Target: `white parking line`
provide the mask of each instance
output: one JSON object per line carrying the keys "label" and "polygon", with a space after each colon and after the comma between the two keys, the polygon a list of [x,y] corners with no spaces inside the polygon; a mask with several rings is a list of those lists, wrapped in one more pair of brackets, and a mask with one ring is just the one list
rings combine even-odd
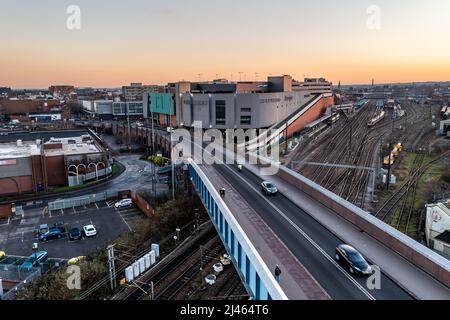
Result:
{"label": "white parking line", "polygon": [[77,212],[74,206],[73,208],[75,215]]}
{"label": "white parking line", "polygon": [[99,209],[99,208],[97,204],[98,203],[94,203],[97,209]]}
{"label": "white parking line", "polygon": [[224,166],[245,183],[257,194],[265,201],[286,220],[291,226],[295,228],[298,233],[299,233],[314,247],[335,267],[351,281],[359,290],[371,300],[377,300],[359,283],[331,257],[311,238],[296,224],[279,209],[270,201],[265,197],[254,187],[247,181],[233,170],[226,165]]}
{"label": "white parking line", "polygon": [[132,229],[125,219],[124,218],[120,213],[119,211],[119,216],[121,217],[123,221],[126,225],[128,227],[129,231],[132,231]]}

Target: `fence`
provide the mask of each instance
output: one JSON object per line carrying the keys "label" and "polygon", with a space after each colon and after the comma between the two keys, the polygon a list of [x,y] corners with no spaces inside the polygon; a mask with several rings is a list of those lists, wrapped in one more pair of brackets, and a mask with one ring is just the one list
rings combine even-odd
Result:
{"label": "fence", "polygon": [[0,300],[14,300],[17,293],[21,290],[28,284],[39,278],[41,275],[41,270],[38,266],[33,268],[29,271],[25,270],[21,270],[20,266],[11,264],[2,264],[0,267],[0,278],[4,279],[8,279],[12,281],[19,281],[16,286],[12,287],[10,290],[1,296],[0,295]]}
{"label": "fence", "polygon": [[113,191],[108,191],[99,193],[82,196],[59,200],[54,201],[48,203],[48,211],[60,210],[68,208],[77,207],[91,204],[96,202],[118,197],[118,191],[111,192]]}

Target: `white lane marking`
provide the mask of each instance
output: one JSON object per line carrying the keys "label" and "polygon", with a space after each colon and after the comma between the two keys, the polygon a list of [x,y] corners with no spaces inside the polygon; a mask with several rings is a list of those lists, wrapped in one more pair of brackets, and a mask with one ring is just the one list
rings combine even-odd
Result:
{"label": "white lane marking", "polygon": [[347,277],[359,290],[371,300],[377,300],[359,283],[344,269],[331,257],[311,238],[297,225],[279,209],[247,181],[238,174],[227,165],[224,166],[245,183],[257,194],[265,201],[276,211],[293,227],[312,245],[333,265]]}
{"label": "white lane marking", "polygon": [[98,205],[97,204],[96,202],[95,204],[96,208],[99,209]]}
{"label": "white lane marking", "polygon": [[121,214],[119,211],[119,215],[128,228],[130,232],[131,230],[132,232],[132,229],[125,219]]}

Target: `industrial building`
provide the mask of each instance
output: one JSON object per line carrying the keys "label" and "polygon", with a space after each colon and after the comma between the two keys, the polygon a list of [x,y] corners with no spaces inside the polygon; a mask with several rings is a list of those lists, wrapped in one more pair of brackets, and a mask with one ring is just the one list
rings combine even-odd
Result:
{"label": "industrial building", "polygon": [[449,200],[440,202],[433,204],[426,205],[426,215],[425,234],[428,246],[450,258],[450,198]]}
{"label": "industrial building", "polygon": [[86,100],[81,102],[84,109],[87,113],[95,114],[98,118],[106,120],[111,119],[115,117],[122,117],[126,116],[137,117],[142,117],[144,113],[143,110],[144,105],[142,101],[129,101],[125,102],[121,101],[105,100]]}
{"label": "industrial building", "polygon": [[112,161],[108,152],[88,134],[70,136],[66,131],[64,137],[52,138],[45,140],[37,139],[32,141],[33,135],[21,134],[23,139],[0,143],[0,195],[7,195],[46,191],[51,187],[66,186],[73,186],[104,177],[110,174]]}

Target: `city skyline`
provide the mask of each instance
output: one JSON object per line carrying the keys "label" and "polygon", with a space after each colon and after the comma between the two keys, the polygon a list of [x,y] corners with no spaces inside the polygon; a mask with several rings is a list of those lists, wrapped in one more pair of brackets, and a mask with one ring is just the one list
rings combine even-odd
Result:
{"label": "city skyline", "polygon": [[[369,84],[373,78],[376,83],[441,81],[450,81],[450,43],[443,41],[450,30],[450,3],[438,0],[428,1],[358,1],[346,0],[335,3],[320,1],[309,3],[302,1],[247,1],[243,3],[233,0],[226,3],[216,1],[188,3],[176,0],[160,3],[135,0],[132,7],[116,1],[90,3],[83,0],[76,3],[81,11],[80,30],[69,30],[65,24],[70,15],[66,11],[72,3],[68,1],[52,2],[45,0],[38,3],[15,2],[3,4],[4,8],[0,14],[3,27],[0,32],[4,45],[0,55],[0,86],[10,86],[14,88],[45,88],[52,84],[71,84],[81,87],[117,87],[133,82],[161,84],[183,80],[195,81],[222,78],[233,80],[264,80],[267,75],[289,74],[300,80],[305,76],[324,77],[335,84]],[[374,13],[372,6],[379,9],[379,26],[373,29],[368,24]]]}

